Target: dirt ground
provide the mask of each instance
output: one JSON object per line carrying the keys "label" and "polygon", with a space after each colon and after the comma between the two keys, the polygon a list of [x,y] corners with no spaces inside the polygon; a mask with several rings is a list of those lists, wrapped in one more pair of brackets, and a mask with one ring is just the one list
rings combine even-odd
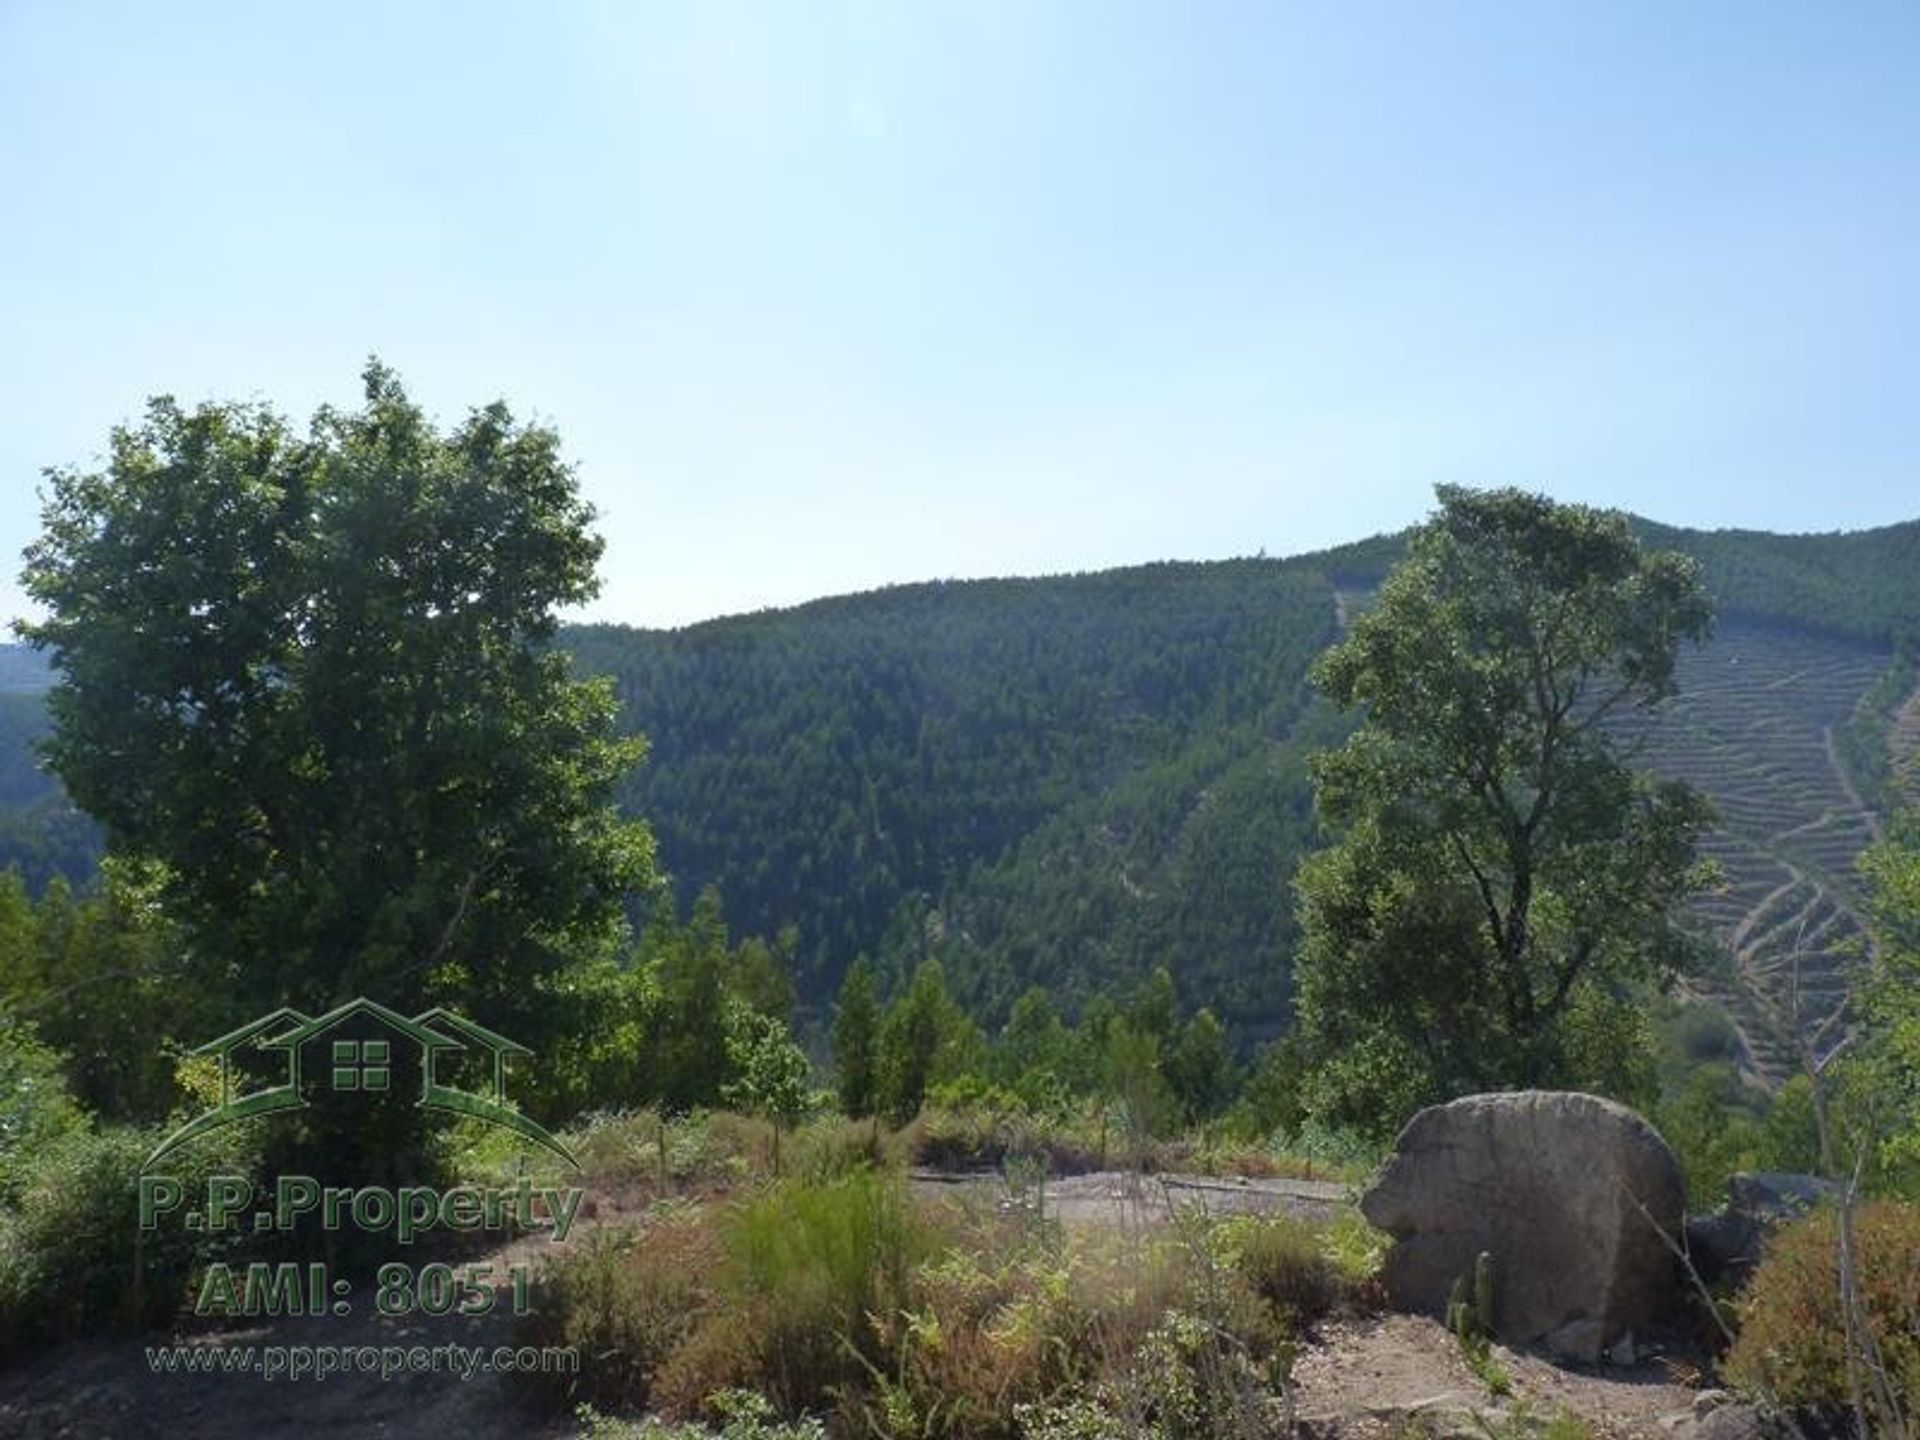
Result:
{"label": "dirt ground", "polygon": [[1253,1179],[1180,1175],[1140,1175],[1130,1172],[1106,1171],[1049,1179],[1042,1196],[1010,1195],[998,1174],[953,1175],[918,1170],[911,1177],[916,1188],[927,1194],[961,1194],[1000,1198],[1000,1203],[1036,1208],[1066,1224],[1120,1227],[1135,1224],[1164,1224],[1181,1211],[1214,1214],[1287,1212],[1311,1219],[1328,1219],[1349,1202],[1349,1186],[1333,1182],[1270,1178]]}
{"label": "dirt ground", "polygon": [[1495,1344],[1490,1357],[1511,1380],[1512,1396],[1498,1399],[1464,1361],[1458,1343],[1437,1321],[1417,1316],[1385,1315],[1327,1324],[1295,1366],[1298,1416],[1304,1436],[1358,1440],[1425,1432],[1437,1436],[1487,1436],[1487,1429],[1521,1411],[1543,1421],[1565,1412],[1576,1416],[1607,1440],[1702,1440],[1755,1434],[1752,1414],[1724,1394],[1683,1385],[1693,1367],[1682,1357],[1653,1354],[1633,1366],[1575,1371]]}

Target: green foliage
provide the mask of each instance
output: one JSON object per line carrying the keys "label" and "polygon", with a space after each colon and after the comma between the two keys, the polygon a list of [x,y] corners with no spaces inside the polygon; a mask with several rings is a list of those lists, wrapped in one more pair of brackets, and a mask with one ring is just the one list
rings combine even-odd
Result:
{"label": "green foliage", "polygon": [[1301,753],[1288,746],[1303,709],[1305,665],[1335,629],[1331,592],[1311,564],[1239,561],[1205,565],[1159,565],[1101,575],[912,586],[659,633],[595,625],[566,632],[581,671],[614,676],[631,725],[649,735],[653,762],[631,779],[626,799],[653,822],[684,897],[720,880],[743,923],[764,933],[792,918],[802,935],[797,975],[802,1008],[825,1009],[853,956],[874,956],[884,989],[901,989],[924,958],[940,959],[954,993],[994,1025],[1028,986],[1043,979],[1071,1006],[1178,955],[1182,989],[1207,996],[1229,1026],[1284,1014],[1284,976],[1272,968],[1292,921],[1273,875],[1286,873],[1311,827]]}
{"label": "green foliage", "polygon": [[1722,1063],[1698,1066],[1689,1073],[1679,1091],[1665,1096],[1652,1112],[1653,1122],[1674,1152],[1686,1176],[1688,1192],[1704,1208],[1710,1208],[1733,1173],[1762,1169],[1766,1097],[1747,1086],[1733,1066]]}
{"label": "green foliage", "polygon": [[769,1120],[775,1127],[775,1173],[779,1171],[778,1148],[779,1131],[796,1125],[808,1111],[811,1101],[811,1066],[805,1053],[794,1043],[784,1021],[737,1004],[730,1013],[726,1045],[727,1060],[736,1077],[722,1086],[723,1099],[745,1112]]}
{"label": "green foliage", "polygon": [[1167,1132],[1173,1104],[1161,1070],[1161,1041],[1156,1033],[1122,1017],[1107,1027],[1105,1048],[1106,1094],[1115,1105],[1116,1117],[1134,1152],[1132,1160],[1138,1166],[1147,1143]]}
{"label": "green foliage", "polygon": [[905,1123],[918,1112],[931,1087],[977,1069],[981,1042],[978,1029],[948,994],[941,965],[931,960],[920,964],[908,989],[888,1008],[879,1034],[879,1071],[881,1111],[899,1123]]}
{"label": "green foliage", "polygon": [[871,964],[862,956],[849,968],[841,989],[833,1026],[833,1045],[839,1103],[844,1113],[855,1118],[874,1114],[879,1102],[879,1012]]}
{"label": "green foliage", "polygon": [[[898,993],[924,957],[941,961],[951,993],[993,1029],[1032,984],[1044,982],[1067,1017],[1168,964],[1185,1003],[1212,1007],[1241,1053],[1287,1025],[1298,934],[1288,879],[1319,836],[1306,777],[1306,755],[1345,738],[1350,722],[1310,696],[1303,678],[1314,654],[1337,635],[1334,587],[1350,613],[1407,548],[1399,535],[1292,560],[1153,566],[1098,575],[909,586],[660,633],[587,625],[557,634],[582,673],[612,676],[623,704],[620,726],[649,735],[655,760],[621,784],[622,804],[653,822],[684,911],[708,883],[724,883],[737,924],[769,938],[797,924],[791,969],[802,1029],[822,1019],[853,956],[873,956],[879,990]],[[1745,624],[1744,661],[1794,627],[1807,654],[1833,656],[1831,636],[1844,636],[1848,680],[1833,696],[1836,742],[1847,747],[1857,670],[1885,667],[1880,648],[1920,610],[1920,523],[1851,535],[1795,537],[1637,528],[1648,542],[1696,556],[1714,602]],[[79,880],[96,852],[28,749],[46,724],[38,693],[0,694],[0,862],[16,858],[33,893],[61,870]],[[1741,712],[1701,733],[1715,765],[1767,759]],[[46,684],[41,658],[15,652],[35,672],[21,683]],[[1732,640],[1710,656],[1725,671]],[[1782,830],[1759,819],[1760,842]]]}
{"label": "green foliage", "polygon": [[54,1142],[86,1127],[86,1118],[66,1089],[61,1057],[39,1040],[32,1028],[0,1008],[0,1207],[10,1203],[31,1174],[41,1152]]}
{"label": "green foliage", "polygon": [[1467,1363],[1495,1397],[1511,1394],[1511,1379],[1492,1355],[1491,1343],[1494,1332],[1494,1269],[1491,1253],[1481,1251],[1470,1274],[1457,1277],[1451,1290],[1445,1316],[1447,1329],[1455,1338]]}
{"label": "green foliage", "polygon": [[824,1414],[834,1434],[995,1439],[1030,1433],[1186,1437],[1272,1432],[1302,1326],[1367,1296],[1384,1242],[1356,1220],[1321,1229],[1287,1217],[1185,1217],[1169,1232],[1063,1231],[983,1208],[916,1205],[900,1174],[860,1167],[826,1180],[789,1179],[722,1202],[681,1197],[657,1202],[640,1232],[599,1237],[555,1265],[519,1343],[580,1343],[597,1361],[548,1398],[611,1409],[647,1406],[657,1417],[636,1429],[598,1413],[582,1417],[593,1435],[679,1437],[695,1416],[728,1433],[771,1435]]}
{"label": "green foliage", "polygon": [[1446,1326],[1459,1346],[1459,1353],[1493,1398],[1513,1395],[1513,1378],[1494,1356],[1494,1258],[1482,1250],[1473,1263],[1473,1273],[1456,1278],[1446,1308]]}
{"label": "green foliage", "polygon": [[613,788],[640,756],[638,743],[616,738],[611,686],[568,679],[565,658],[550,651],[555,608],[591,598],[600,546],[552,431],[517,425],[502,404],[489,405],[443,436],[377,361],[367,367],[363,410],[321,410],[304,436],[264,406],[150,404],[143,424],[115,430],[105,471],[51,471],[41,536],[28,551],[24,585],[46,617],[20,628],[58,667],[47,756],[77,804],[101,822],[114,851],[162,863],[160,904],[191,938],[201,983],[243,1016],[283,1002],[316,1010],[361,992],[403,1009],[451,999],[488,1024],[536,1043],[539,981],[617,936],[624,894],[649,882],[653,850],[646,828],[611,811]]}
{"label": "green foliage", "polygon": [[[1739,1304],[1740,1330],[1724,1369],[1730,1380],[1788,1406],[1839,1407],[1849,1402],[1845,1325],[1837,1273],[1838,1213],[1825,1208],[1774,1238]],[[1920,1207],[1889,1201],[1863,1206],[1854,1216],[1855,1269],[1862,1312],[1877,1341],[1895,1401],[1910,1416],[1920,1401]],[[1875,1414],[1876,1433],[1893,1433],[1891,1416]]]}
{"label": "green foliage", "polygon": [[1163,1068],[1167,1085],[1184,1121],[1190,1124],[1212,1120],[1224,1111],[1237,1092],[1239,1078],[1224,1027],[1210,1008],[1202,1008],[1187,1021],[1164,1058]]}
{"label": "green foliage", "polygon": [[159,907],[157,878],[152,868],[112,858],[104,864],[93,892],[77,900],[62,878],[49,884],[37,905],[29,906],[16,876],[0,876],[0,997],[31,1021],[43,1039],[66,1055],[66,1074],[76,1099],[92,1113],[115,1120],[151,1121],[165,1115],[174,1103],[173,1054],[216,1033],[226,1014],[212,1001],[192,964],[190,947]]}
{"label": "green foliage", "polygon": [[1636,520],[1632,526],[1644,544],[1680,551],[1697,560],[1705,589],[1719,613],[1773,617],[1824,633],[1889,644],[1913,637],[1920,610],[1920,520],[1865,531],[1787,536],[1740,530],[1701,531],[1678,529]]}
{"label": "green foliage", "polygon": [[715,1390],[744,1385],[765,1394],[783,1414],[820,1408],[837,1386],[858,1382],[867,1368],[886,1362],[887,1319],[912,1304],[914,1271],[930,1249],[930,1234],[913,1209],[900,1176],[862,1170],[822,1183],[788,1182],[730,1207],[719,1227],[725,1257],[719,1272],[727,1303],[684,1354],[673,1381],[680,1406],[697,1405]]}
{"label": "green foliage", "polygon": [[19,872],[31,893],[38,894],[57,877],[79,887],[93,874],[103,852],[98,828],[71,806],[58,780],[38,762],[38,751],[50,728],[43,693],[52,680],[39,656],[22,646],[0,646],[0,670],[13,669],[20,690],[0,689],[0,868]]}
{"label": "green foliage", "polygon": [[[201,1264],[224,1242],[176,1226],[143,1233],[138,1222],[137,1187],[142,1165],[163,1131],[118,1126],[98,1131],[80,1126],[67,1128],[38,1149],[16,1177],[11,1205],[0,1207],[0,1354],[7,1349],[170,1323],[188,1296],[190,1282]],[[209,1174],[249,1174],[257,1162],[253,1148],[258,1138],[247,1126],[237,1126],[181,1151],[171,1170],[190,1194],[203,1192]]]}
{"label": "green foliage", "polygon": [[1305,1056],[1297,1035],[1289,1035],[1264,1047],[1258,1054],[1230,1122],[1235,1132],[1248,1137],[1265,1138],[1279,1133],[1297,1131],[1306,1119],[1305,1096],[1306,1067]]}
{"label": "green foliage", "polygon": [[570,1025],[540,1074],[558,1109],[570,1113],[655,1106],[680,1115],[729,1101],[789,1124],[806,1106],[809,1069],[788,1031],[790,944],[781,940],[770,946],[755,936],[732,942],[719,891],[711,888],[701,893],[688,920],[680,921],[670,893],[663,892],[631,952],[571,970],[554,998]]}
{"label": "green foliage", "polygon": [[1299,1333],[1333,1312],[1351,1293],[1348,1277],[1329,1251],[1324,1231],[1289,1216],[1241,1217],[1222,1223],[1222,1243],[1236,1272],[1255,1295],[1270,1308],[1289,1333]]}
{"label": "green foliage", "polygon": [[1705,877],[1692,848],[1708,817],[1704,802],[1683,786],[1636,777],[1621,761],[1605,722],[1613,713],[1651,706],[1669,694],[1679,644],[1705,634],[1709,612],[1692,565],[1678,554],[1642,555],[1619,516],[1509,491],[1479,493],[1442,486],[1441,508],[1382,587],[1378,601],[1315,666],[1314,679],[1340,705],[1366,707],[1362,730],[1313,764],[1317,802],[1342,839],[1303,865],[1296,880],[1303,936],[1297,1005],[1313,1062],[1313,1107],[1325,1117],[1390,1132],[1418,1105],[1468,1091],[1540,1083],[1617,1089],[1623,1076],[1591,1074],[1595,1061],[1638,1043],[1620,1029],[1633,1010],[1616,998],[1624,988],[1668,979],[1690,955],[1673,910]]}
{"label": "green foliage", "polygon": [[1883,816],[1891,816],[1899,806],[1900,789],[1888,736],[1889,725],[1895,712],[1913,693],[1920,675],[1912,646],[1903,646],[1874,685],[1857,701],[1846,723],[1833,733],[1834,749],[1855,791],[1868,806]]}
{"label": "green foliage", "polygon": [[1911,1183],[1920,1173],[1920,811],[1904,816],[1889,838],[1869,852],[1862,864],[1872,885],[1874,962],[1865,990],[1866,1046],[1842,1079],[1854,1123],[1849,1128],[1852,1145],[1870,1150],[1869,1165],[1875,1178],[1884,1181],[1902,1175]]}

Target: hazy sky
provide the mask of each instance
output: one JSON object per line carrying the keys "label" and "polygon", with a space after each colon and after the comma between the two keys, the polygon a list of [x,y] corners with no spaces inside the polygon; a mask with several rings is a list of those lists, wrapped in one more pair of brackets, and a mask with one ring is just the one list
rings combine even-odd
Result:
{"label": "hazy sky", "polygon": [[898,581],[1312,549],[1419,519],[1437,482],[1515,484],[1698,526],[1846,529],[1920,515],[1920,7],[1917,3],[1482,3],[777,5],[88,4],[0,2],[0,606],[19,612],[14,556],[35,532],[40,467],[89,462],[149,394],[264,398],[303,419],[319,401],[354,402],[363,358],[377,351],[443,420],[496,396],[559,427],[609,540],[598,616],[659,625]]}

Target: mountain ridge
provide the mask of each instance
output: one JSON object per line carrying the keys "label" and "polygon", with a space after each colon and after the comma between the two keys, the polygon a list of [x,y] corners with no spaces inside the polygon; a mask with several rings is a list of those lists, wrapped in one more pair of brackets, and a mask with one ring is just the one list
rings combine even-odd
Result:
{"label": "mountain ridge", "polygon": [[[795,924],[802,1017],[820,1020],[848,963],[868,953],[893,984],[924,958],[941,960],[955,989],[990,1023],[1035,983],[1076,1009],[1167,964],[1188,1004],[1212,1004],[1244,1039],[1285,1026],[1293,927],[1288,878],[1299,857],[1320,842],[1305,781],[1307,755],[1342,736],[1349,722],[1311,692],[1306,667],[1405,549],[1402,531],[1287,557],[1158,562],[1068,575],[912,582],[657,630],[602,622],[565,625],[558,638],[580,671],[613,677],[626,727],[648,735],[650,756],[622,789],[621,804],[651,821],[683,909],[702,886],[719,884],[735,927],[762,935]],[[1720,635],[1685,663],[1666,768],[1698,776],[1727,816],[1711,845],[1734,858],[1729,898],[1702,910],[1729,963],[1715,995],[1737,1014],[1757,1073],[1777,1073],[1786,1052],[1775,976],[1795,953],[1823,978],[1825,1004],[1844,994],[1844,967],[1829,954],[1857,932],[1858,902],[1847,867],[1868,829],[1839,741],[1864,728],[1856,714],[1920,626],[1920,522],[1795,537],[1748,530],[1693,531],[1628,517],[1645,543],[1695,554],[1720,610]],[[15,860],[59,809],[57,785],[1,785],[0,861]],[[20,777],[39,696],[13,693],[0,708],[0,780]],[[1812,958],[1772,934],[1795,920],[1825,948]],[[1870,749],[1912,708],[1894,695]],[[0,658],[0,679],[21,673],[18,655]]]}

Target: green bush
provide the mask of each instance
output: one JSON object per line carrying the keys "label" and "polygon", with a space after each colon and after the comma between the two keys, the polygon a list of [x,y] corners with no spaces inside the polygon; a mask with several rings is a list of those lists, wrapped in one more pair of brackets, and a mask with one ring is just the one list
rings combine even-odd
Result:
{"label": "green bush", "polygon": [[[43,1147],[19,1182],[14,1204],[0,1213],[0,1346],[15,1347],[169,1323],[178,1315],[199,1266],[232,1242],[167,1223],[143,1234],[138,1218],[138,1181],[143,1161],[165,1133],[157,1129],[118,1127],[100,1131],[74,1130]],[[210,1174],[250,1172],[253,1160],[244,1126],[176,1151],[166,1168],[193,1193],[202,1191]]]}
{"label": "green bush", "polygon": [[31,1027],[0,1011],[0,1206],[11,1202],[42,1150],[62,1137],[84,1128],[87,1119],[66,1088],[59,1055],[39,1041]]}
{"label": "green bush", "polygon": [[673,1413],[698,1413],[717,1391],[744,1387],[766,1395],[783,1415],[796,1415],[825,1406],[837,1390],[862,1383],[873,1368],[888,1364],[892,1325],[910,1306],[916,1267],[931,1248],[931,1234],[897,1174],[859,1170],[824,1183],[793,1179],[748,1196],[722,1212],[718,1226],[723,1258],[717,1273],[722,1300],[658,1378],[662,1404]]}
{"label": "green bush", "polygon": [[755,1174],[759,1152],[766,1150],[768,1128],[764,1123],[727,1112],[699,1110],[680,1116],[663,1116],[652,1108],[630,1112],[593,1114],[564,1137],[588,1176],[598,1183],[647,1185],[655,1188],[729,1185]]}
{"label": "green bush", "polygon": [[900,1149],[875,1119],[853,1120],[836,1117],[822,1117],[800,1127],[791,1138],[789,1170],[799,1178],[818,1183],[863,1170],[883,1170],[896,1167],[901,1159]]}
{"label": "green bush", "polygon": [[1225,1243],[1237,1274],[1287,1328],[1297,1332],[1331,1313],[1345,1298],[1348,1288],[1340,1270],[1330,1256],[1321,1230],[1288,1215],[1230,1220],[1222,1228]]}
{"label": "green bush", "polygon": [[[1849,1395],[1844,1323],[1838,1283],[1838,1216],[1830,1208],[1817,1213],[1775,1237],[1739,1305],[1740,1332],[1725,1365],[1730,1380],[1789,1406],[1834,1407],[1846,1403]],[[1920,1402],[1920,1206],[1886,1200],[1864,1206],[1855,1213],[1856,1275],[1860,1299],[1881,1351],[1897,1402],[1909,1415]],[[1892,1432],[1887,1416],[1876,1418]]]}
{"label": "green bush", "polygon": [[1717,1064],[1698,1067],[1687,1073],[1677,1092],[1662,1099],[1652,1113],[1656,1127],[1672,1149],[1685,1174],[1689,1194],[1707,1203],[1724,1192],[1730,1174],[1759,1168],[1763,1142],[1761,1110],[1766,1098],[1747,1084],[1731,1065]]}

